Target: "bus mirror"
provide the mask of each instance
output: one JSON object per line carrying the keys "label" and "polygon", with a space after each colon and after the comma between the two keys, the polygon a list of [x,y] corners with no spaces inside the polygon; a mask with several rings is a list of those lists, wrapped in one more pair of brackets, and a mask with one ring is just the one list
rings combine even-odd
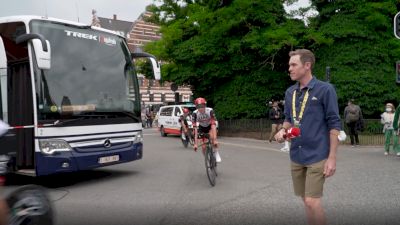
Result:
{"label": "bus mirror", "polygon": [[50,55],[51,57],[50,50],[50,45],[49,41],[45,40],[44,36],[40,34],[32,33],[30,34],[23,34],[17,37],[16,39],[16,43],[18,44],[26,42],[30,40],[32,40],[32,42],[38,67],[41,69],[50,69],[50,62],[51,60]]}
{"label": "bus mirror", "polygon": [[5,48],[5,47],[2,39],[0,35],[0,105],[0,117],[3,121],[8,122],[8,116],[7,91],[7,60]]}
{"label": "bus mirror", "polygon": [[160,80],[161,78],[161,73],[159,63],[158,64],[154,58],[149,58],[151,62],[154,73],[154,77],[156,80]]}
{"label": "bus mirror", "polygon": [[41,41],[37,39],[33,39],[32,42],[34,50],[37,63],[37,66],[41,69],[50,69],[51,67],[51,50],[49,41],[47,39],[45,43],[47,47],[47,51],[42,50],[44,49]]}
{"label": "bus mirror", "polygon": [[3,41],[0,35],[0,69],[4,69],[7,68],[7,61],[5,47],[3,43]]}
{"label": "bus mirror", "polygon": [[160,80],[161,78],[160,64],[156,61],[156,57],[148,53],[142,52],[138,53],[131,53],[131,57],[134,59],[135,58],[149,58],[151,62],[153,71],[154,73],[154,77],[156,80]]}

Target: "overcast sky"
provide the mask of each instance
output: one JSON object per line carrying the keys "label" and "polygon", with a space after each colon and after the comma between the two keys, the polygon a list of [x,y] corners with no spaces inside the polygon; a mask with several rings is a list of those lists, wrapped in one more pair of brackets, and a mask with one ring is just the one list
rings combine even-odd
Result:
{"label": "overcast sky", "polygon": [[[144,10],[146,6],[155,2],[154,0],[0,0],[0,17],[14,15],[35,15],[52,17],[81,22],[87,24],[91,24],[92,14],[92,9],[96,9],[98,17],[112,18],[115,13],[117,15],[117,19],[127,21],[135,21]],[[309,0],[301,0],[290,8],[301,6],[308,5]]]}
{"label": "overcast sky", "polygon": [[140,14],[144,12],[146,6],[153,3],[153,0],[0,0],[0,17],[14,15],[35,15],[52,17],[74,21],[78,21],[87,24],[91,24],[92,14],[92,9],[96,9],[98,17],[112,18],[115,13],[117,15],[117,19],[127,21],[134,21],[138,18]]}

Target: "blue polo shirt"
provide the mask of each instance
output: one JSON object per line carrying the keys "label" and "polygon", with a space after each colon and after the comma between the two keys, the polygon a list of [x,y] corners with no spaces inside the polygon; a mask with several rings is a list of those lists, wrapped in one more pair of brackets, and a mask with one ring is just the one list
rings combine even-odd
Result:
{"label": "blue polo shirt", "polygon": [[305,106],[302,119],[300,122],[300,129],[301,135],[291,140],[290,158],[293,162],[304,165],[315,163],[328,158],[330,149],[330,136],[329,131],[332,129],[341,130],[341,122],[339,114],[338,104],[336,92],[333,86],[329,83],[321,81],[313,77],[311,81],[305,87],[300,90],[300,86],[298,82],[294,85],[288,88],[285,93],[285,107],[284,109],[285,121],[291,123],[294,127],[292,108],[292,104],[293,92],[296,90],[295,104],[297,119],[300,112],[302,102],[308,89],[309,96]]}

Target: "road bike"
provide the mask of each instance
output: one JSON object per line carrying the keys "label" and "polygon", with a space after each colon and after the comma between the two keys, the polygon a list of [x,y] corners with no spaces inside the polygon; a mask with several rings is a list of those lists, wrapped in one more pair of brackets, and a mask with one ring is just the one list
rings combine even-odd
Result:
{"label": "road bike", "polygon": [[[48,197],[45,191],[42,187],[35,185],[25,185],[16,189],[2,197],[5,201],[7,205],[9,214],[8,215],[8,225],[54,225],[53,216],[53,208],[51,202]],[[0,158],[0,185],[4,185],[6,178],[6,172],[7,156],[2,155]]]}
{"label": "road bike", "polygon": [[218,176],[217,169],[217,165],[216,158],[215,158],[212,144],[210,136],[208,133],[199,133],[198,138],[203,141],[202,142],[202,150],[205,157],[205,165],[208,179],[211,185],[211,186],[215,186],[216,182],[216,177]]}
{"label": "road bike", "polygon": [[182,144],[183,144],[186,149],[190,143],[191,147],[192,146],[194,145],[194,141],[193,126],[191,121],[187,121],[187,133],[185,133],[183,127],[181,129],[181,138]]}

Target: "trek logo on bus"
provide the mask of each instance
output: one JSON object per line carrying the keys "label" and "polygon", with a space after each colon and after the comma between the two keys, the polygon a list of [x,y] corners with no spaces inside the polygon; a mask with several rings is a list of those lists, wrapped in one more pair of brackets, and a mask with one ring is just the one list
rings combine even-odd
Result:
{"label": "trek logo on bus", "polygon": [[110,46],[114,46],[118,43],[117,42],[115,39],[101,35],[97,36],[99,35],[88,34],[74,31],[64,30],[67,36],[79,38],[91,40],[97,41],[103,44],[105,44]]}

